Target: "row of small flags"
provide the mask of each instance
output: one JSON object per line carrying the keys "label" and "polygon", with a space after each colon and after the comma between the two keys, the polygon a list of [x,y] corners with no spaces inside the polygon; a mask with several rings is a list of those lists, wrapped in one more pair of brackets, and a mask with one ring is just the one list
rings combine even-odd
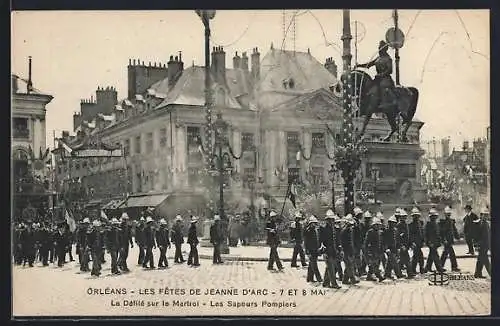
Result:
{"label": "row of small flags", "polygon": [[[66,222],[68,225],[71,232],[74,232],[76,229],[76,222],[74,217],[65,207],[65,218]],[[105,214],[103,210],[101,210],[100,217],[107,220],[108,218],[106,214]]]}

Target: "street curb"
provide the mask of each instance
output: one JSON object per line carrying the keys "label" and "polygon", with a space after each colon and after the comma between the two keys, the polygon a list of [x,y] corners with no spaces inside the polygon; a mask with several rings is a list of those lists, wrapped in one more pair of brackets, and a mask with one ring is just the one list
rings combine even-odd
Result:
{"label": "street curb", "polygon": [[[265,257],[247,257],[233,256],[225,254],[220,254],[223,259],[223,260],[230,261],[239,261],[260,262],[267,262],[269,258]],[[477,258],[477,256],[463,255],[457,255],[456,258],[459,259],[473,258]],[[200,254],[199,257],[201,259],[213,259],[213,255],[208,255]],[[291,258],[281,258],[281,261],[286,262],[291,262]],[[318,257],[318,261],[324,261],[323,257]],[[426,256],[424,256],[424,260],[428,260]],[[488,257],[492,257],[489,254]]]}

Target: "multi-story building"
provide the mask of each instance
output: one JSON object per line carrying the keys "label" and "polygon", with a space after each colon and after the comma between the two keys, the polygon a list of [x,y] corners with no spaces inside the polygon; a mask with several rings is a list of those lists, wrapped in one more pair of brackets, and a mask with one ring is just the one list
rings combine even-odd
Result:
{"label": "multi-story building", "polygon": [[[335,145],[340,138],[343,111],[341,100],[334,95],[330,88],[337,83],[337,66],[330,57],[323,65],[315,59],[310,52],[295,52],[276,49],[272,47],[261,60],[259,50],[255,47],[249,57],[246,52],[234,55],[232,69],[226,68],[226,53],[222,47],[213,48],[210,72],[214,104],[213,113],[222,112],[223,118],[229,125],[227,135],[230,145],[234,178],[226,179],[228,200],[244,200],[252,189],[268,198],[283,198],[289,180],[318,185],[323,189],[329,189],[329,171]],[[115,104],[116,94],[113,88],[108,87],[103,91],[111,101],[94,112],[94,108],[99,107],[99,94],[94,101],[81,101],[82,112],[75,115],[75,130],[108,144],[121,146],[125,157],[117,159],[100,159],[102,164],[97,164],[97,159],[73,162],[70,169],[60,165],[59,174],[80,179],[82,183],[93,190],[95,197],[103,197],[118,193],[162,193],[176,199],[181,204],[180,193],[188,197],[206,193],[202,182],[206,165],[200,145],[205,141],[206,121],[204,82],[205,67],[195,66],[185,67],[180,55],[171,57],[167,64],[146,64],[132,59],[128,66],[128,97]],[[378,166],[380,170],[379,188],[381,192],[396,193],[403,179],[418,187],[420,166],[419,131],[423,123],[415,120],[408,133],[410,144],[383,143],[378,140],[390,130],[385,119],[373,118],[367,129],[369,156],[363,161],[360,177],[369,179],[372,166]],[[66,144],[77,143],[79,138],[66,136]],[[343,192],[342,180],[337,173],[338,191]],[[181,201],[186,209],[197,201]],[[358,117],[355,122],[358,126],[363,122]]]}
{"label": "multi-story building", "polygon": [[29,63],[29,79],[24,79],[12,73],[11,78],[12,101],[11,142],[12,174],[14,201],[15,215],[19,215],[23,209],[29,206],[36,207],[48,204],[50,196],[46,161],[50,158],[46,145],[46,129],[45,125],[46,107],[53,99],[52,95],[45,94],[34,88],[31,77],[31,57]]}

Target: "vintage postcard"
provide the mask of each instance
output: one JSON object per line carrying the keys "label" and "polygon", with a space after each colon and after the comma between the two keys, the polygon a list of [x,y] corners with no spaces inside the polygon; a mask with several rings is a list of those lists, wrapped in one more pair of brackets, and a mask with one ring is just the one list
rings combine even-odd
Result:
{"label": "vintage postcard", "polygon": [[14,317],[89,316],[294,316],[491,315],[490,204],[490,14],[488,10],[303,10],[65,11],[12,11],[12,152],[12,312]]}

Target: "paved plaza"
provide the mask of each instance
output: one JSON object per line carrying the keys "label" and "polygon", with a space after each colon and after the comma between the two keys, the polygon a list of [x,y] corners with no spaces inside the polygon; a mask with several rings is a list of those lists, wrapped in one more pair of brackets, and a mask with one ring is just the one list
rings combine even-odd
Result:
{"label": "paved plaza", "polygon": [[[136,265],[138,252],[135,246],[130,252],[128,261],[131,273],[115,276],[110,273],[110,258],[103,266],[103,274],[98,279],[87,273],[81,274],[77,262],[72,262],[59,269],[54,264],[43,268],[39,262],[34,268],[13,266],[13,312],[15,316],[90,315],[119,316],[150,315],[163,316],[237,315],[266,315],[277,316],[310,315],[490,315],[491,287],[490,279],[452,280],[446,285],[429,285],[429,276],[419,276],[413,280],[387,280],[382,283],[363,281],[356,285],[343,285],[341,290],[324,289],[319,283],[306,283],[306,269],[290,267],[286,262],[284,272],[268,272],[266,262],[227,258],[224,265],[213,265],[211,260],[202,259],[200,268],[193,268],[183,264],[173,264],[172,249],[169,254],[169,269],[145,270]],[[473,258],[459,259],[459,266],[464,274],[473,274],[475,263]],[[241,248],[231,248],[234,258],[238,250],[248,256],[257,251],[267,252],[266,248],[251,247]],[[210,248],[199,248],[202,256],[210,254]],[[205,294],[209,289],[213,291],[228,290],[226,296],[216,292]],[[279,253],[288,258],[287,250],[283,248]],[[319,262],[320,271],[324,271],[324,262]],[[159,256],[155,250],[155,265]]]}

